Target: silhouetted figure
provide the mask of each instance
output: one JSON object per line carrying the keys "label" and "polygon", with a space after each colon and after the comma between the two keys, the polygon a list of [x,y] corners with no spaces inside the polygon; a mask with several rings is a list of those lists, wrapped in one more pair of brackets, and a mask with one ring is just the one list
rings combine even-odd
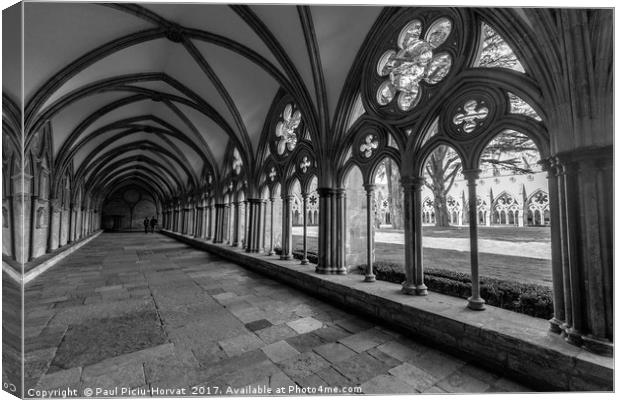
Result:
{"label": "silhouetted figure", "polygon": [[154,230],[157,224],[157,219],[153,216],[150,221],[151,233],[154,233]]}
{"label": "silhouetted figure", "polygon": [[148,232],[149,225],[149,221],[148,217],[146,217],[143,222],[144,226],[145,234],[149,233]]}

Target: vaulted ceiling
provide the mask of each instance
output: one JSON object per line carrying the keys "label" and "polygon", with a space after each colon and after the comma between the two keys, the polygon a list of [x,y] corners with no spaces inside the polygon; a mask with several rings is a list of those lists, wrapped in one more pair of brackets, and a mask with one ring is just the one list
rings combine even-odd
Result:
{"label": "vaulted ceiling", "polygon": [[[350,68],[363,40],[381,11],[382,7],[297,6],[293,5],[147,4],[35,3],[24,4],[24,83],[23,87],[26,135],[30,136],[46,127],[52,131],[54,164],[58,170],[63,168],[101,187],[111,187],[139,172],[152,173],[169,183],[174,190],[197,185],[210,170],[219,175],[224,171],[223,160],[228,148],[237,147],[245,163],[251,163],[255,157],[269,108],[280,89],[306,96],[310,107],[325,107],[331,120]],[[19,69],[9,69],[4,72],[3,92],[18,103],[21,96]],[[312,67],[317,57],[310,57],[313,46],[318,51],[325,90],[326,105],[319,105],[315,84],[317,73]],[[5,20],[5,35],[19,35],[19,14]],[[19,50],[5,41],[4,54],[18,54]],[[157,180],[146,184],[158,185]]]}

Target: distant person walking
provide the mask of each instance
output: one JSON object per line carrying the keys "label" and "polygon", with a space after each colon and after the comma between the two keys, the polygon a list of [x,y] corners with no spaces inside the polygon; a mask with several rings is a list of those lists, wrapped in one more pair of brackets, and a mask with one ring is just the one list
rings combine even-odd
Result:
{"label": "distant person walking", "polygon": [[149,221],[148,217],[145,217],[143,224],[144,224],[144,229],[146,235],[148,232],[149,225]]}
{"label": "distant person walking", "polygon": [[157,224],[157,219],[153,216],[150,221],[151,233],[154,233],[154,230]]}

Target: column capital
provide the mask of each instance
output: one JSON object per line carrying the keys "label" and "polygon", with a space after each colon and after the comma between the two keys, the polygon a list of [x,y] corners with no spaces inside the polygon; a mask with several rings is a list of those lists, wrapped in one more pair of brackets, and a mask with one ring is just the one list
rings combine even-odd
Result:
{"label": "column capital", "polygon": [[421,187],[425,184],[425,179],[424,177],[414,176],[408,176],[404,177],[401,177],[401,185],[406,189],[413,189],[417,190],[422,188]]}
{"label": "column capital", "polygon": [[334,194],[335,194],[337,189],[332,188],[328,187],[320,187],[322,188],[317,188],[317,193],[318,193],[320,197],[329,197]]}
{"label": "column capital", "polygon": [[376,185],[372,184],[364,184],[364,189],[366,190],[367,194],[373,194],[371,193],[375,191]]}
{"label": "column capital", "polygon": [[292,200],[294,197],[294,195],[290,194],[282,194],[281,197],[282,200]]}
{"label": "column capital", "polygon": [[481,171],[480,169],[466,169],[468,170],[463,170],[462,173],[466,179],[467,180],[471,183],[471,181],[474,181],[479,178]]}

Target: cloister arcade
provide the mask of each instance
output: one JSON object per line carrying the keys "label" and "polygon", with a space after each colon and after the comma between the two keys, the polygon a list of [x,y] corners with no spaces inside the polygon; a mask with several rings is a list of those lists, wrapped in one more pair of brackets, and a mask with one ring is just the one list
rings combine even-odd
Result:
{"label": "cloister arcade", "polygon": [[[548,229],[554,312],[548,328],[573,344],[597,353],[613,353],[612,142],[613,14],[603,9],[474,8],[193,5],[175,11],[167,4],[26,3],[24,9],[25,75],[9,65],[3,74],[3,259],[13,265],[35,265],[40,257],[71,245],[100,230],[140,231],[143,218],[157,218],[159,229],[278,260],[300,259],[299,264],[314,264],[315,274],[353,274],[361,264],[366,268],[360,280],[375,282],[376,233],[387,226],[400,230],[405,280],[399,288],[401,295],[426,296],[423,229],[438,224],[437,184],[444,189],[447,224],[464,228],[470,245],[462,260],[471,278],[471,296],[463,303],[473,310],[485,309],[479,286],[479,231],[502,224],[525,230],[533,226]],[[4,11],[5,35],[17,27],[16,9]],[[513,149],[505,134],[529,142]],[[5,54],[17,54],[20,50],[4,45]]]}

